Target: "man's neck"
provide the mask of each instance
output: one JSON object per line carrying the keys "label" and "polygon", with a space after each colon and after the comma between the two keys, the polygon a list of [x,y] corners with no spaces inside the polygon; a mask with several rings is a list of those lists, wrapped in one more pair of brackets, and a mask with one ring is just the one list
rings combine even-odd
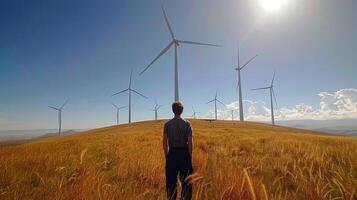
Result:
{"label": "man's neck", "polygon": [[181,119],[181,116],[179,115],[175,115],[174,118]]}

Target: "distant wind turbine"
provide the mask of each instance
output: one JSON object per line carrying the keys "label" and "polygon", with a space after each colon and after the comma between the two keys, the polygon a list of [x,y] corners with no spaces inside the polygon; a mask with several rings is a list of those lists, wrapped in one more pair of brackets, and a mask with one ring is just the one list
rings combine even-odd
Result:
{"label": "distant wind turbine", "polygon": [[237,84],[239,96],[239,109],[240,121],[244,121],[243,106],[242,91],[241,74],[241,70],[257,57],[259,55],[256,55],[250,59],[244,64],[241,67],[240,62],[240,58],[239,47],[237,50],[237,68],[234,69],[238,72],[238,82]]}
{"label": "distant wind turbine", "polygon": [[270,97],[271,109],[271,118],[273,126],[275,123],[274,114],[273,101],[273,97],[276,105],[277,107],[276,95],[275,97],[274,87],[275,71],[270,85],[271,86],[259,88],[253,89],[251,90],[262,90],[269,89],[270,93]]}
{"label": "distant wind turbine", "polygon": [[149,64],[140,74],[141,75],[158,59],[169,50],[172,45],[174,45],[174,100],[177,101],[179,100],[179,95],[178,76],[178,65],[177,48],[182,44],[202,45],[220,47],[220,45],[210,44],[184,40],[180,40],[176,38],[170,25],[164,8],[162,5],[162,10],[166,24],[169,30],[171,37],[171,42],[160,52],[158,56],[153,59]]}
{"label": "distant wind turbine", "polygon": [[162,106],[163,105],[158,105],[156,101],[155,106],[152,111],[154,111],[155,115],[155,120],[157,120],[158,116],[158,111]]}
{"label": "distant wind turbine", "polygon": [[232,108],[231,113],[231,118],[233,122],[234,119],[234,110]]}
{"label": "distant wind turbine", "polygon": [[221,101],[217,99],[217,92],[216,90],[215,98],[212,100],[206,103],[207,104],[212,103],[210,102],[214,102],[215,116],[215,120],[217,120],[217,102],[218,102],[225,106],[225,104],[221,102]]}
{"label": "distant wind turbine", "polygon": [[58,116],[59,128],[58,132],[59,136],[61,135],[62,117],[62,110],[67,103],[68,101],[67,99],[64,104],[62,106],[58,107],[48,106],[48,107],[57,111],[58,111]]}
{"label": "distant wind turbine", "polygon": [[131,92],[133,92],[141,96],[146,99],[148,98],[142,94],[131,88],[132,80],[132,71],[133,73],[132,69],[131,72],[129,82],[129,87],[126,89],[116,93],[111,96],[113,96],[123,93],[127,91],[128,91],[129,110],[128,113],[129,114],[128,119],[129,123],[131,123]]}
{"label": "distant wind turbine", "polygon": [[193,106],[192,107],[193,113],[191,117],[193,117],[193,119],[196,119],[196,114],[200,113],[201,112],[196,112]]}
{"label": "distant wind turbine", "polygon": [[126,107],[128,106],[125,106],[119,107],[113,103],[112,104],[116,109],[116,121],[118,126],[119,124],[119,118],[120,110]]}

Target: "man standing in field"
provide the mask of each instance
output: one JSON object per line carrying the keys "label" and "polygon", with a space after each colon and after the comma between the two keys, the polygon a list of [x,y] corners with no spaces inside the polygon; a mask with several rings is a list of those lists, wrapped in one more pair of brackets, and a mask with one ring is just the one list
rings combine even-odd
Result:
{"label": "man standing in field", "polygon": [[165,169],[166,173],[166,185],[167,195],[168,199],[176,199],[177,195],[177,176],[179,175],[182,184],[182,188],[181,199],[190,200],[192,196],[192,185],[187,182],[186,178],[193,173],[192,160],[192,149],[193,145],[192,134],[192,130],[190,122],[181,118],[181,115],[183,111],[183,103],[177,101],[172,104],[172,110],[174,114],[174,118],[167,122],[164,127],[163,140],[163,145],[164,153],[166,160],[166,165]]}

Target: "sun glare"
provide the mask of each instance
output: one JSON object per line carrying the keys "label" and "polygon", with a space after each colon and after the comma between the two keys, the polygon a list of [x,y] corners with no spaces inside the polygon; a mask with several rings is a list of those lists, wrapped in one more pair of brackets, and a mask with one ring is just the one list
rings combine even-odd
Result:
{"label": "sun glare", "polygon": [[259,0],[259,2],[262,8],[267,11],[270,12],[275,12],[279,10],[286,4],[287,0]]}

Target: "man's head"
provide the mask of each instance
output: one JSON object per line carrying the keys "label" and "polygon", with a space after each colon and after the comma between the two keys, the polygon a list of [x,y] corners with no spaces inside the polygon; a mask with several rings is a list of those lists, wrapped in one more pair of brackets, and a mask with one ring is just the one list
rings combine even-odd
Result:
{"label": "man's head", "polygon": [[172,110],[175,115],[180,116],[182,114],[183,110],[183,108],[184,108],[182,103],[180,101],[176,101],[172,103]]}

